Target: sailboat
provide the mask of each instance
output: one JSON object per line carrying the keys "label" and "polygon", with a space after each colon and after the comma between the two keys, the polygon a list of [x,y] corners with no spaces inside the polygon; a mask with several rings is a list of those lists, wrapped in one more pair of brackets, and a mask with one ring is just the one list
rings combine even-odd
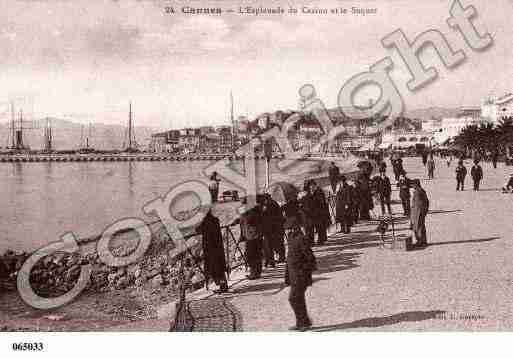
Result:
{"label": "sailboat", "polygon": [[135,134],[133,130],[133,121],[132,106],[130,101],[129,108],[129,112],[128,127],[127,132],[128,140],[127,147],[125,147],[125,143],[122,144],[124,148],[123,152],[130,153],[136,153],[141,152],[138,148],[137,142],[136,142],[135,138]]}
{"label": "sailboat", "polygon": [[90,144],[92,137],[92,127],[91,123],[89,123],[88,130],[88,132],[85,138],[85,145],[84,142],[84,127],[82,124],[81,131],[81,138],[80,142],[81,148],[79,148],[78,153],[85,153],[83,154],[91,153],[95,153],[96,151],[95,149],[90,146]]}

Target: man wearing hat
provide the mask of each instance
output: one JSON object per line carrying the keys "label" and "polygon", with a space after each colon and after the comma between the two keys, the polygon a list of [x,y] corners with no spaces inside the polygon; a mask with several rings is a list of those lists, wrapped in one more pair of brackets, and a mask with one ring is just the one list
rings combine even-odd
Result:
{"label": "man wearing hat", "polygon": [[314,180],[307,180],[304,187],[306,194],[302,200],[303,208],[307,221],[305,228],[307,236],[312,246],[314,243],[315,232],[317,232],[318,240],[317,244],[321,245],[325,243],[327,239],[327,229],[330,224],[330,216],[328,204],[324,193]]}
{"label": "man wearing hat", "polygon": [[354,214],[353,209],[353,199],[354,191],[352,187],[346,182],[346,178],[343,174],[338,185],[336,195],[336,222],[341,224],[340,232],[347,234],[350,233],[350,229],[353,223],[353,218]]}
{"label": "man wearing hat", "polygon": [[284,220],[280,206],[269,194],[263,196],[262,215],[262,224],[264,243],[264,250],[266,267],[268,265],[275,268],[275,254],[277,254],[279,262],[285,262],[285,252],[283,236],[284,236],[283,225]]}
{"label": "man wearing hat", "polygon": [[428,212],[429,208],[429,201],[427,195],[425,191],[421,186],[419,179],[415,179],[411,181],[414,192],[413,193],[413,197],[410,220],[411,222],[411,227],[414,234],[417,246],[422,247],[427,246],[427,238],[425,222],[425,218]]}
{"label": "man wearing hat", "polygon": [[464,183],[467,172],[467,170],[463,163],[463,159],[460,159],[457,166],[455,171],[456,175],[457,185],[456,191],[462,190],[463,192],[464,188]]}
{"label": "man wearing hat", "polygon": [[483,176],[483,172],[482,168],[479,164],[479,160],[478,159],[474,159],[474,164],[471,169],[471,176],[473,180],[473,190],[475,191],[479,191],[480,181],[482,180]]}
{"label": "man wearing hat", "polygon": [[[242,240],[245,240],[246,256],[250,272],[250,273],[247,277],[251,280],[260,278],[262,270],[262,250],[263,244],[262,218],[259,197],[257,200],[257,205],[240,215],[240,228]],[[245,205],[245,199],[241,202]]]}
{"label": "man wearing hat", "polygon": [[316,268],[316,260],[306,237],[300,228],[304,220],[304,216],[299,207],[292,202],[287,206],[286,217],[284,227],[286,232],[288,249],[287,254],[286,283],[290,285],[289,302],[294,312],[296,319],[296,325],[290,328],[292,330],[307,330],[312,324],[307,311],[305,293],[307,288],[312,285],[312,273]]}
{"label": "man wearing hat", "polygon": [[403,172],[400,176],[397,186],[399,187],[399,197],[400,197],[403,209],[404,216],[409,217],[411,209],[410,202],[411,194],[410,196],[411,180],[407,177],[406,176],[406,172]]}

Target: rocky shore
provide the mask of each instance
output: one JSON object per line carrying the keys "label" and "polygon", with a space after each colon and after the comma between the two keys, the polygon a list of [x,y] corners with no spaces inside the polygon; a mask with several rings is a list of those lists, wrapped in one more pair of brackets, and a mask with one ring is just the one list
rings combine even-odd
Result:
{"label": "rocky shore", "polygon": [[[90,316],[89,311],[94,310],[93,316],[100,314],[103,319],[118,321],[127,321],[150,319],[156,317],[156,308],[175,299],[178,294],[180,262],[179,258],[169,256],[170,252],[175,246],[161,225],[155,231],[149,248],[140,260],[126,267],[111,267],[103,263],[96,252],[74,254],[56,253],[42,258],[31,271],[30,282],[33,289],[38,295],[48,298],[62,296],[74,287],[80,275],[81,265],[92,264],[92,272],[88,285],[81,295],[72,303],[58,310],[40,311],[29,307],[22,302],[16,290],[17,273],[31,253],[7,251],[0,256],[0,312],[3,311],[6,319],[16,316],[16,311],[27,313],[28,317],[39,316],[47,316],[51,318],[70,317],[77,317]],[[137,249],[138,239],[133,232],[127,231],[115,236],[110,245],[111,254],[120,257],[129,255]],[[189,258],[185,262],[185,278],[190,292],[204,286],[204,278],[198,264]],[[217,205],[214,211],[224,225],[232,219],[237,203]],[[200,261],[202,256],[200,235],[192,237],[191,253]],[[27,327],[0,326],[0,331],[13,330],[38,330],[31,326]],[[178,214],[186,218],[196,213],[197,209]],[[55,329],[56,325],[53,321],[49,327]],[[0,322],[5,322],[4,318],[0,318]],[[70,330],[66,325],[63,330]],[[79,328],[84,329],[83,323]]]}

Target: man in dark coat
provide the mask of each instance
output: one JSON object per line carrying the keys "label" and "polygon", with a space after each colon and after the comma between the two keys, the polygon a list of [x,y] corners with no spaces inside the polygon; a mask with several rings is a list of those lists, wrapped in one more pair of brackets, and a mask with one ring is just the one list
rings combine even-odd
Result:
{"label": "man in dark coat", "polygon": [[428,155],[426,151],[423,151],[421,157],[422,155],[422,162],[424,166],[426,166],[428,157]]}
{"label": "man in dark coat", "polygon": [[279,262],[285,262],[284,231],[283,226],[284,222],[284,218],[280,207],[276,201],[274,201],[270,195],[265,195],[264,198],[262,210],[262,225],[264,241],[264,251],[266,264],[268,264],[275,268],[275,254],[277,254]]}
{"label": "man in dark coat", "polygon": [[406,173],[404,172],[403,172],[400,177],[398,182],[397,185],[399,188],[399,197],[400,197],[403,209],[404,216],[409,217],[410,215],[411,208],[410,203],[410,197],[411,199],[410,190],[411,186],[410,179],[406,177]]}
{"label": "man in dark coat", "polygon": [[219,287],[218,292],[227,292],[228,290],[227,282],[225,273],[226,267],[225,255],[219,219],[212,214],[210,209],[197,229],[202,235],[202,245],[204,261],[204,271],[207,281],[211,278]]}
{"label": "man in dark coat", "polygon": [[289,302],[294,312],[296,319],[296,326],[289,328],[292,330],[307,330],[312,324],[307,311],[305,293],[308,287],[312,285],[312,273],[316,268],[316,260],[306,237],[301,230],[301,220],[302,214],[297,210],[295,214],[291,209],[294,207],[289,207],[284,227],[287,234],[287,246],[288,244],[287,259],[286,284],[290,284]]}
{"label": "man in dark coat", "polygon": [[427,162],[428,178],[430,179],[434,179],[435,163],[434,159],[432,154],[431,153]]}
{"label": "man in dark coat", "polygon": [[463,192],[464,188],[464,183],[467,172],[467,170],[463,163],[463,159],[460,159],[457,166],[455,171],[456,173],[457,187],[456,189],[457,191],[461,189]]}
{"label": "man in dark coat", "polygon": [[335,164],[336,163],[332,162],[331,163],[328,170],[328,175],[330,183],[333,193],[335,193],[338,180],[340,174],[340,170],[339,169]]}
{"label": "man in dark coat", "polygon": [[353,182],[350,186],[352,191],[352,195],[351,199],[352,203],[351,207],[352,219],[352,223],[353,225],[358,223],[359,213],[360,203],[360,199],[358,190],[355,183]]}
{"label": "man in dark coat", "polygon": [[360,173],[357,180],[356,184],[359,197],[359,220],[370,220],[370,210],[373,209],[373,204],[371,188],[369,178],[366,173]]}
{"label": "man in dark coat", "polygon": [[497,167],[497,165],[499,154],[497,150],[494,150],[492,154],[492,159],[491,157],[492,161],[493,167],[495,170]]}
{"label": "man in dark coat", "polygon": [[318,236],[318,241],[317,243],[321,245],[325,243],[327,239],[327,229],[330,223],[330,216],[328,204],[324,193],[314,180],[310,180],[305,183],[306,196],[302,199],[303,209],[307,222],[305,227],[306,231],[306,235],[312,246],[314,243],[314,237],[316,231]]}
{"label": "man in dark coat", "polygon": [[337,189],[336,198],[336,222],[341,224],[340,232],[345,233],[350,233],[350,229],[353,223],[353,218],[354,214],[353,209],[353,188],[346,181],[346,177],[342,175]]}
{"label": "man in dark coat", "polygon": [[373,180],[374,185],[380,202],[382,215],[385,216],[385,204],[389,215],[392,215],[391,208],[391,184],[389,179],[384,172],[381,172],[379,176],[375,176]]}
{"label": "man in dark coat", "polygon": [[246,242],[246,257],[250,269],[250,273],[247,278],[251,280],[260,278],[262,270],[262,248],[263,244],[262,233],[262,225],[261,210],[258,204],[257,205],[244,213],[240,216],[240,226],[242,239]]}
{"label": "man in dark coat", "polygon": [[427,245],[427,238],[425,222],[425,218],[427,215],[429,208],[429,201],[426,193],[422,187],[421,188],[420,180],[416,179],[412,181],[412,185],[414,190],[413,197],[412,207],[411,212],[411,225],[415,238],[417,246],[423,247]]}
{"label": "man in dark coat", "polygon": [[480,181],[482,180],[483,176],[483,172],[482,168],[479,164],[479,160],[475,159],[474,164],[471,169],[471,176],[473,180],[473,190],[475,191],[479,191]]}

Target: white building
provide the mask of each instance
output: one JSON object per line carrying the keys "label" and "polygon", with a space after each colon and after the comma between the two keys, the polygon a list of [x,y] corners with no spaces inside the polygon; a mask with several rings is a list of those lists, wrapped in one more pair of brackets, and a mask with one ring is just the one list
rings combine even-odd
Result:
{"label": "white building", "polygon": [[510,93],[496,99],[491,98],[484,101],[481,107],[481,114],[482,118],[495,124],[497,124],[501,121],[507,118],[513,118],[513,94]]}
{"label": "white building", "polygon": [[398,149],[414,147],[421,145],[427,147],[431,146],[433,137],[431,132],[425,131],[417,131],[394,130],[382,133],[382,141],[378,148],[389,148]]}
{"label": "white building", "polygon": [[441,144],[457,136],[467,127],[473,125],[478,125],[487,121],[481,117],[481,109],[477,108],[469,107],[460,109],[460,113],[453,117],[442,118],[437,128],[435,125],[431,130],[433,134],[434,143]]}

